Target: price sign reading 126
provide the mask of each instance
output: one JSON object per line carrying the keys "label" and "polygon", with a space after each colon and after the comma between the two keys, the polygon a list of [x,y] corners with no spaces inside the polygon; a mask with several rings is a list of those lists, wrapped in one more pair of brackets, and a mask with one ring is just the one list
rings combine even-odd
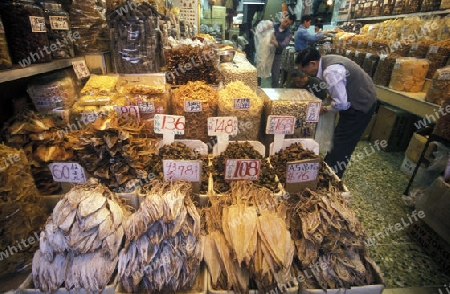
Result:
{"label": "price sign reading 126", "polygon": [[166,181],[177,180],[183,180],[191,182],[201,182],[201,161],[183,160],[163,160],[163,166],[164,178]]}
{"label": "price sign reading 126", "polygon": [[182,135],[184,134],[185,124],[185,117],[183,116],[166,115],[160,114],[156,114],[154,118],[154,127],[155,133],[160,134],[162,134],[166,132],[172,132],[176,135]]}
{"label": "price sign reading 126", "polygon": [[295,121],[295,117],[293,116],[278,116],[270,115],[268,119],[267,125],[266,128],[266,134],[292,134],[294,133]]}
{"label": "price sign reading 126", "polygon": [[225,180],[250,180],[254,181],[258,180],[260,170],[261,160],[243,159],[227,159],[225,167]]}
{"label": "price sign reading 126", "polygon": [[237,135],[237,128],[238,122],[237,117],[212,117],[208,118],[208,135],[210,136],[214,136],[222,134],[227,134],[232,136]]}
{"label": "price sign reading 126", "polygon": [[67,163],[50,163],[49,168],[52,174],[54,182],[82,183],[86,183],[86,179],[83,167],[82,167],[77,163]]}
{"label": "price sign reading 126", "polygon": [[286,183],[301,183],[315,181],[318,177],[320,162],[292,162],[287,164]]}

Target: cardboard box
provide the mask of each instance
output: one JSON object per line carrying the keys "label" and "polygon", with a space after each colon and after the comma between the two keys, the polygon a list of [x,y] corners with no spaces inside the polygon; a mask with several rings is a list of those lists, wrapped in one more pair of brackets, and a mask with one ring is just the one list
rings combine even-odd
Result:
{"label": "cardboard box", "polygon": [[374,127],[370,138],[371,142],[386,140],[388,144],[387,147],[381,149],[387,152],[405,151],[410,139],[412,136],[414,128],[414,122],[415,116],[408,112],[391,106],[381,105],[379,109]]}
{"label": "cardboard box", "polygon": [[371,119],[369,123],[361,137],[360,140],[370,140],[370,137],[372,133],[376,120],[377,116],[377,114],[374,114]]}
{"label": "cardboard box", "polygon": [[411,160],[416,163],[417,163],[425,147],[428,138],[417,133],[414,133],[405,152],[405,155]]}
{"label": "cardboard box", "polygon": [[429,226],[450,245],[450,185],[446,183],[442,177],[438,177],[431,185],[424,196],[417,201],[416,208],[419,212],[421,210],[425,212],[424,222]]}

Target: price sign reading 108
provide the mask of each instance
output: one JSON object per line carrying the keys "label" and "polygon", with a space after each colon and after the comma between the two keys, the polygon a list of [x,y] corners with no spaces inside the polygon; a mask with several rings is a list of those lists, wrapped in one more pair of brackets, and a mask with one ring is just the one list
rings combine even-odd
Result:
{"label": "price sign reading 108", "polygon": [[225,167],[225,180],[250,180],[254,181],[258,180],[260,170],[261,160],[241,159],[227,159]]}
{"label": "price sign reading 108", "polygon": [[225,134],[235,136],[233,135],[237,135],[237,126],[238,124],[237,117],[211,117],[209,118],[208,119],[208,135],[211,136],[215,136],[221,134]]}
{"label": "price sign reading 108", "polygon": [[53,178],[55,182],[59,182],[80,183],[85,183],[86,181],[84,170],[78,163],[50,163],[49,168],[52,174]]}
{"label": "price sign reading 108", "polygon": [[160,134],[162,134],[166,132],[172,132],[176,135],[182,135],[184,134],[185,124],[185,117],[183,116],[166,115],[160,114],[156,114],[154,118],[154,127],[155,133]]}

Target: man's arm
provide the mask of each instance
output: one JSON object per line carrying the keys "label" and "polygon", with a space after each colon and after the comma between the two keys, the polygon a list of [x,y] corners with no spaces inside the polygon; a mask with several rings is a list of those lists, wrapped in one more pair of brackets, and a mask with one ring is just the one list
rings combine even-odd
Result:
{"label": "man's arm", "polygon": [[346,110],[349,109],[351,105],[348,101],[346,86],[347,81],[346,74],[346,69],[343,65],[335,64],[330,66],[323,72],[323,76],[325,81],[327,85],[328,90],[332,99],[331,105],[327,106],[325,110],[335,112],[342,110]]}

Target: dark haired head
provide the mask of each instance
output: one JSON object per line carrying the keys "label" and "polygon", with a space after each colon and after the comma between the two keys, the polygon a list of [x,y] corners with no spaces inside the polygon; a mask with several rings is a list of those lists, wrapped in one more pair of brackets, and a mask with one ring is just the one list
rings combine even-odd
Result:
{"label": "dark haired head", "polygon": [[314,20],[312,19],[314,18],[310,15],[303,15],[301,18],[301,23],[303,24],[305,22]]}
{"label": "dark haired head", "polygon": [[296,65],[300,65],[303,67],[307,65],[312,61],[319,61],[321,56],[318,50],[314,48],[308,48],[298,52],[297,58],[295,59],[295,63]]}
{"label": "dark haired head", "polygon": [[299,69],[292,69],[289,73],[291,79],[294,78],[298,77],[299,78],[303,78],[307,75],[304,72]]}
{"label": "dark haired head", "polygon": [[296,15],[291,13],[287,12],[285,16],[285,17],[289,19],[293,22],[295,22],[297,19]]}

